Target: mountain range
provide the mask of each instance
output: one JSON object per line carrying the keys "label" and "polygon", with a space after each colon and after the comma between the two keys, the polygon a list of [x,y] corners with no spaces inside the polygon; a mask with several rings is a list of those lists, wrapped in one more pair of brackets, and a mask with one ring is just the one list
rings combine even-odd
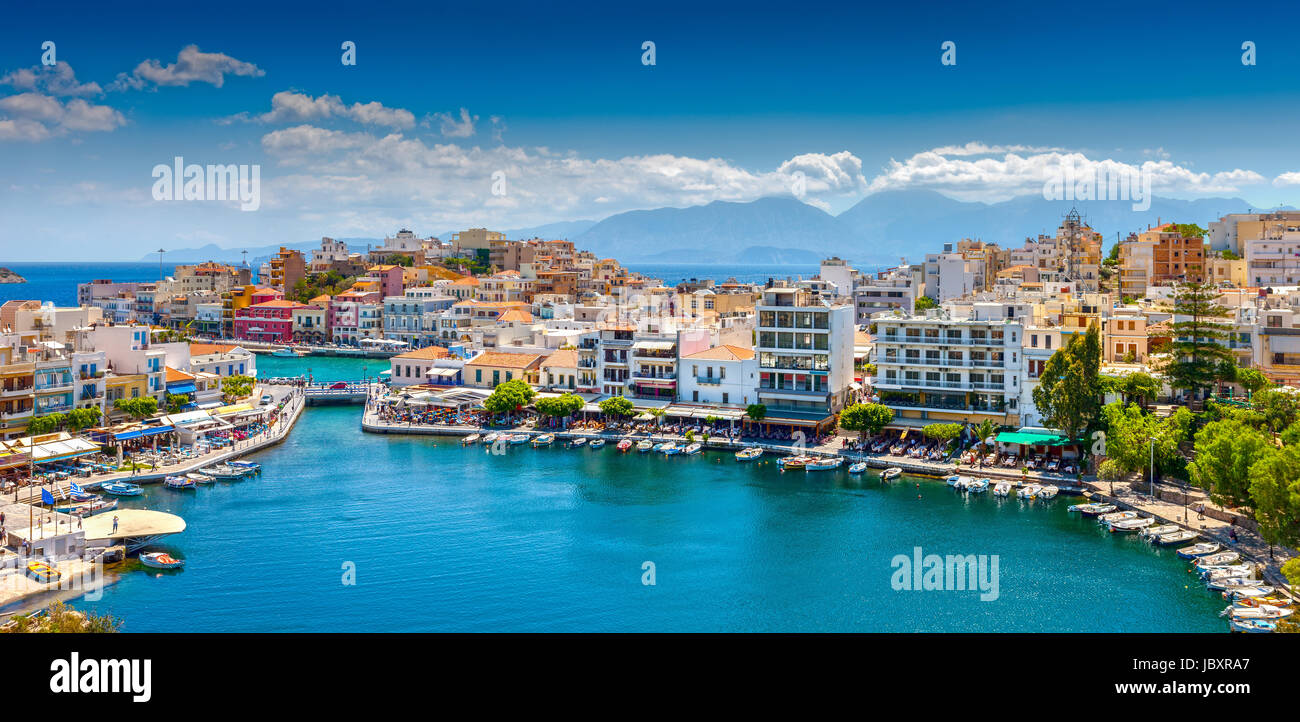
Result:
{"label": "mountain range", "polygon": [[[1039,233],[1053,235],[1065,214],[1075,207],[1090,226],[1104,235],[1107,247],[1120,237],[1161,222],[1195,223],[1204,227],[1224,214],[1260,208],[1240,198],[1207,198],[1188,200],[1153,197],[1146,211],[1134,211],[1128,201],[1049,201],[1033,194],[995,203],[960,201],[930,190],[876,192],[835,216],[790,196],[765,197],[749,202],[716,201],[703,206],[627,211],[598,221],[578,220],[505,231],[507,239],[566,238],[580,248],[625,262],[671,262],[713,264],[765,264],[812,263],[835,254],[864,266],[891,264],[904,257],[911,262],[922,262],[926,253],[942,251],[942,245],[970,237],[1013,248]],[[283,246],[305,251],[320,247],[319,240],[230,250],[213,245],[167,252],[168,262],[212,261],[242,261],[241,251],[247,249],[250,263],[261,262]],[[358,252],[383,243],[381,238],[342,239]],[[438,236],[449,239],[451,231]]]}

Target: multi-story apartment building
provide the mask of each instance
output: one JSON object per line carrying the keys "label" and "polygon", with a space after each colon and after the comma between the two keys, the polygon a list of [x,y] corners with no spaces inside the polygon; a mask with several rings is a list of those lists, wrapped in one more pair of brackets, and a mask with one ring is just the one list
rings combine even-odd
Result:
{"label": "multi-story apartment building", "polygon": [[[107,383],[107,391],[112,391],[115,387],[128,390],[136,389],[156,398],[160,404],[165,402],[165,383],[166,349],[152,345],[149,327],[138,325],[120,326],[96,326],[87,330],[86,339],[88,346],[104,353],[114,376],[139,376],[139,382],[115,382],[111,378]],[[111,403],[113,395],[109,393],[105,403]]]}
{"label": "multi-story apartment building", "polygon": [[35,362],[24,351],[16,336],[9,335],[0,338],[5,344],[0,346],[0,439],[8,440],[22,436],[34,413],[35,385]]}
{"label": "multi-story apartment building", "polygon": [[383,303],[383,335],[385,339],[403,341],[413,348],[419,348],[431,345],[445,338],[440,322],[456,301],[454,297],[445,295],[437,288],[411,288],[402,295],[385,297]]}
{"label": "multi-story apartment building", "polygon": [[678,362],[679,376],[678,400],[683,402],[744,408],[749,404],[757,402],[758,372],[758,361],[753,349],[730,345],[721,345],[681,356]]}
{"label": "multi-story apartment building", "polygon": [[1247,284],[1262,287],[1300,285],[1300,220],[1260,221],[1260,227],[1248,236],[1238,236],[1244,259]]}
{"label": "multi-story apartment building", "polygon": [[302,252],[281,247],[279,251],[269,260],[269,275],[265,282],[270,286],[286,294],[292,292],[297,282],[304,279],[306,275],[306,263]]}
{"label": "multi-story apartment building", "polygon": [[1023,426],[1040,426],[1044,423],[1033,399],[1033,394],[1047,362],[1066,342],[1058,327],[1029,325],[1024,328],[1021,351],[1023,355],[1023,370],[1019,384],[1019,423]]}
{"label": "multi-story apartment building", "polygon": [[257,377],[256,354],[236,345],[224,344],[190,343],[189,348],[190,359],[187,369],[193,374],[209,374],[219,377],[227,377],[241,375]]}
{"label": "multi-story apartment building", "polygon": [[924,267],[920,265],[903,265],[898,267],[878,272],[873,276],[861,277],[852,292],[856,311],[856,323],[866,326],[877,313],[897,311],[910,315],[914,312],[916,299],[924,293]]}
{"label": "multi-story apartment building", "polygon": [[294,342],[293,327],[293,311],[304,306],[297,302],[278,299],[255,304],[239,310],[234,318],[235,332],[233,336],[237,339],[269,343],[287,344]]}
{"label": "multi-story apartment building", "polygon": [[1125,309],[1117,309],[1104,321],[1102,342],[1103,346],[1103,360],[1107,363],[1146,363],[1149,355],[1146,315],[1135,308],[1131,310]]}
{"label": "multi-story apartment building", "polygon": [[847,403],[853,378],[854,327],[854,308],[849,304],[833,305],[807,291],[788,287],[771,286],[763,289],[756,311],[758,402],[766,406],[768,417],[795,422],[805,422],[820,429],[828,417],[839,412]]}
{"label": "multi-story apartment building", "polygon": [[326,342],[329,337],[329,329],[327,323],[327,304],[313,303],[296,306],[291,309],[292,331],[293,338],[296,343],[320,344]]}
{"label": "multi-story apartment building", "polygon": [[980,259],[969,259],[961,253],[952,251],[952,243],[944,243],[944,252],[927,254],[924,265],[926,294],[938,302],[960,297],[983,290],[985,279],[984,262]]}
{"label": "multi-story apartment building", "polygon": [[1144,296],[1148,288],[1180,282],[1200,282],[1204,279],[1205,263],[1204,239],[1200,237],[1184,237],[1172,223],[1159,225],[1139,234],[1133,234],[1120,244],[1119,264],[1121,295],[1135,298]]}

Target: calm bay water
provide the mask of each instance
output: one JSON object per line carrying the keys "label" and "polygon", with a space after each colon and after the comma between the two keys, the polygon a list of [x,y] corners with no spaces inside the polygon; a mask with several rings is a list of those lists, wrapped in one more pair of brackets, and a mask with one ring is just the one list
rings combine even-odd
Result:
{"label": "calm bay water", "polygon": [[[957,495],[940,481],[914,479],[882,487],[872,474],[856,480],[845,473],[780,472],[773,463],[736,464],[728,454],[669,457],[579,449],[514,447],[501,457],[445,439],[362,434],[358,407],[308,408],[286,443],[251,457],[265,465],[261,477],[182,493],[155,486],[127,504],[182,514],[189,528],[160,547],[189,560],[183,572],[127,571],[92,607],[124,617],[126,631],[578,630],[1223,631],[1221,598],[1208,594],[1171,550],[1154,549],[1134,536],[1106,534],[1095,522],[1068,514],[1064,496],[1048,504]],[[892,558],[919,546],[927,553],[999,555],[1000,599],[982,603],[973,592],[910,592],[891,589]],[[656,586],[642,586],[642,563],[656,564]],[[317,364],[320,360],[263,358],[267,364]],[[347,562],[355,563],[356,585],[342,584]]]}

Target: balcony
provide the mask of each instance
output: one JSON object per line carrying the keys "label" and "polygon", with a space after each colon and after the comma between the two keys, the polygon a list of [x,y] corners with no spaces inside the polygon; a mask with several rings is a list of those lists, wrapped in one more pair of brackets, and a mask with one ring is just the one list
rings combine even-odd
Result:
{"label": "balcony", "polygon": [[630,375],[635,380],[676,380],[677,376],[675,373],[667,372],[649,372],[642,370],[637,370]]}
{"label": "balcony", "polygon": [[711,385],[720,385],[725,381],[721,377],[701,376],[696,376],[696,381],[698,384]]}
{"label": "balcony", "polygon": [[762,386],[758,386],[758,390],[760,394],[784,394],[804,396],[811,398],[825,398],[829,392],[825,389],[819,390],[800,389],[791,387],[782,388]]}
{"label": "balcony", "polygon": [[17,387],[10,388],[0,387],[0,398],[17,398],[29,396],[33,394],[35,389],[31,386]]}

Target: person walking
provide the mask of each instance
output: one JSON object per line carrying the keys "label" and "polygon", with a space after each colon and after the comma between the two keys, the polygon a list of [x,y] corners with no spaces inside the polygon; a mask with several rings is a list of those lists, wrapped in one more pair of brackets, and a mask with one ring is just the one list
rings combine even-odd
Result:
{"label": "person walking", "polygon": [[118,531],[119,519],[118,515],[114,515],[113,520],[112,533],[116,533]]}

